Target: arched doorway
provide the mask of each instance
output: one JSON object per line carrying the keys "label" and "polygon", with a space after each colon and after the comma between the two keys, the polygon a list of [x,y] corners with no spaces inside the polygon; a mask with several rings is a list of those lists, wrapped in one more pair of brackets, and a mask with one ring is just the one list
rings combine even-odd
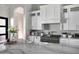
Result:
{"label": "arched doorway", "polygon": [[18,39],[24,39],[24,8],[22,7],[18,7],[14,9],[14,16],[13,14],[14,22],[14,26],[18,29],[17,38]]}

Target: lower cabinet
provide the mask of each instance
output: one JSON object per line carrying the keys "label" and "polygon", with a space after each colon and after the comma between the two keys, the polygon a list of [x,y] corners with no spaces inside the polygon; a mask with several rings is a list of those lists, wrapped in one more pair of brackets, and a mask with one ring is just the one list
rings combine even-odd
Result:
{"label": "lower cabinet", "polygon": [[71,47],[75,47],[79,48],[79,39],[71,38],[61,38],[60,40],[60,44],[63,45],[70,46]]}

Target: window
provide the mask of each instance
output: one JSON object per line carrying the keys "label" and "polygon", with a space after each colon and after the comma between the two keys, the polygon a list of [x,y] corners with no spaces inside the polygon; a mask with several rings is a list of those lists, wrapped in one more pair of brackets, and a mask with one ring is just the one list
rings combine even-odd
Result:
{"label": "window", "polygon": [[5,34],[7,32],[4,30],[7,30],[3,27],[0,27],[0,34]]}
{"label": "window", "polygon": [[5,24],[5,20],[1,19],[0,20],[0,25],[1,25],[5,26],[6,22]]}
{"label": "window", "polygon": [[8,39],[8,18],[4,17],[0,17],[0,38],[2,37],[6,37],[4,38]]}

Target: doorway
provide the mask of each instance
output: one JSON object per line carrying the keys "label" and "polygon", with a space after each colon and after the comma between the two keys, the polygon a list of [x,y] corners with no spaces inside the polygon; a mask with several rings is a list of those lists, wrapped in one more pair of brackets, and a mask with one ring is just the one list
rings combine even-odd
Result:
{"label": "doorway", "polygon": [[13,15],[14,19],[14,26],[18,29],[17,38],[17,39],[22,40],[23,40],[25,35],[24,30],[25,32],[24,21],[24,8],[22,7],[16,7],[14,10],[14,17]]}

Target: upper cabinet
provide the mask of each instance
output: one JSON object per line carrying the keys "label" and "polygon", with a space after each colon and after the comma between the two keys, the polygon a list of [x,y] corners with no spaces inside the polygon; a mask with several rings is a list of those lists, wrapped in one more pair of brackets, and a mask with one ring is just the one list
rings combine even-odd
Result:
{"label": "upper cabinet", "polygon": [[33,31],[34,30],[37,30],[41,27],[39,27],[40,17],[40,11],[38,10],[36,11],[32,11],[31,14],[32,26]]}
{"label": "upper cabinet", "polygon": [[60,22],[61,12],[61,5],[57,4],[52,4],[48,5],[40,6],[40,18],[43,20],[51,20],[49,21],[50,23],[52,19],[53,22],[53,20],[57,21],[56,20],[59,22]]}
{"label": "upper cabinet", "polygon": [[64,6],[64,11],[65,9],[64,16],[66,22],[63,23],[63,30],[79,30],[79,5],[75,4],[75,5]]}
{"label": "upper cabinet", "polygon": [[51,4],[47,5],[44,5],[40,6],[40,10],[38,11],[32,11],[31,15],[32,17],[31,16],[32,20],[32,29],[40,29],[41,31],[42,27],[42,24],[55,23],[60,23],[61,17],[61,5],[59,4]]}

